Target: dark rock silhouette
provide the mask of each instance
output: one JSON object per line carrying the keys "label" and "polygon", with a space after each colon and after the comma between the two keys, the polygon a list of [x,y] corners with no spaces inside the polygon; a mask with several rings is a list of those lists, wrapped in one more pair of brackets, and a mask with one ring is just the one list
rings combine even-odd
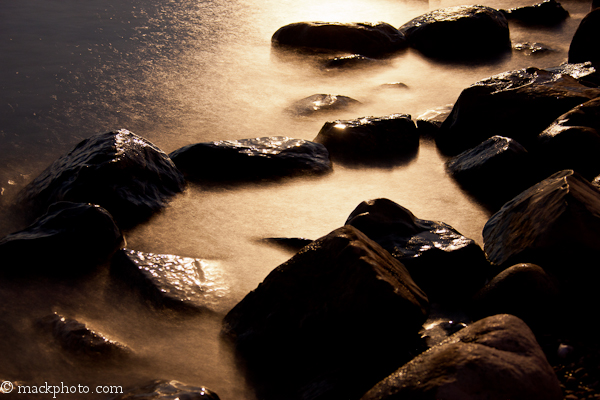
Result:
{"label": "dark rock silhouette", "polygon": [[223,322],[223,333],[232,340],[239,355],[243,358],[249,374],[265,398],[312,399],[357,398],[380,379],[406,361],[428,311],[428,299],[413,281],[405,267],[377,244],[353,227],[347,226],[337,230],[305,247],[289,260],[272,271],[256,289],[251,292],[228,313]]}
{"label": "dark rock silhouette", "polygon": [[529,327],[520,319],[512,315],[502,314],[480,320],[454,334],[445,341],[417,357],[380,382],[363,396],[361,400],[434,400],[438,399],[455,400],[502,400],[510,398],[516,400],[562,400],[563,396],[558,380]]}
{"label": "dark rock silhouette", "polygon": [[58,201],[66,201],[97,204],[107,209],[122,227],[131,226],[144,220],[165,206],[168,198],[183,190],[185,182],[183,176],[164,152],[151,143],[129,131],[122,130],[96,135],[82,141],[69,153],[59,158],[21,191],[18,202],[39,216],[51,204]]}

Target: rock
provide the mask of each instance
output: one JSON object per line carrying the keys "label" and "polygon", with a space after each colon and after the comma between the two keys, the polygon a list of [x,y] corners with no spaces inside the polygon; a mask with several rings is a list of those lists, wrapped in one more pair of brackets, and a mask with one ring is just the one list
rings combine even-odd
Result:
{"label": "rock", "polygon": [[292,48],[302,50],[334,51],[360,55],[372,58],[379,58],[389,55],[405,48],[406,42],[403,34],[391,25],[382,22],[376,23],[338,23],[316,22],[299,22],[287,25],[278,29],[272,37],[271,41],[273,46],[277,48]]}
{"label": "rock", "polygon": [[288,110],[293,114],[299,116],[311,116],[349,109],[360,104],[360,102],[352,98],[346,96],[327,94],[316,94],[300,100],[294,103]]}
{"label": "rock", "polygon": [[378,65],[382,65],[385,61],[381,59],[370,58],[359,54],[351,54],[353,55],[339,57],[335,57],[326,61],[323,65],[323,68],[328,69],[353,69],[370,66]]}
{"label": "rock", "polygon": [[129,287],[133,287],[156,308],[167,308],[181,311],[194,312],[204,311],[217,312],[222,298],[227,290],[225,286],[214,273],[210,273],[209,261],[167,254],[146,253],[129,249],[121,249],[113,258],[111,268],[111,274],[125,281]]}
{"label": "rock", "polygon": [[175,380],[155,380],[144,386],[131,389],[124,393],[112,398],[112,400],[175,400],[179,399],[184,400],[219,400],[218,394],[202,386],[191,386]]}
{"label": "rock", "polygon": [[417,117],[416,122],[417,128],[421,138],[432,139],[437,135],[439,129],[444,121],[449,115],[453,108],[453,104],[447,104],[447,105],[438,107],[427,111]]}
{"label": "rock", "polygon": [[536,153],[548,173],[564,169],[572,169],[581,174],[587,179],[592,179],[600,173],[600,163],[597,158],[600,151],[600,97],[580,105],[560,116],[538,136],[538,142],[536,146]]}
{"label": "rock", "polygon": [[436,144],[443,153],[454,155],[476,146],[492,136],[506,136],[514,139],[529,150],[538,135],[559,116],[576,106],[600,95],[600,90],[581,85],[577,80],[595,72],[593,68],[585,65],[573,66],[565,65],[560,68],[544,70],[533,68],[505,72],[480,81],[463,90],[454,106],[451,113],[442,125],[436,137]]}
{"label": "rock", "polygon": [[513,45],[513,49],[521,52],[527,56],[535,55],[535,56],[548,53],[553,50],[543,44],[535,42],[532,43],[528,42],[523,42],[521,43],[516,43]]}
{"label": "rock", "polygon": [[121,231],[116,225],[111,215],[104,209],[98,205],[64,202],[59,202],[50,206],[47,212],[28,227],[21,231],[10,234],[0,240],[0,258],[2,262],[0,273],[6,276],[23,276],[40,275],[58,277],[74,277],[94,271],[98,265],[107,260],[120,247],[124,240]]}
{"label": "rock", "polygon": [[417,17],[398,28],[405,36],[410,46],[418,50],[427,56],[436,58],[461,60],[482,58],[498,56],[511,49],[508,23],[503,13],[498,10],[484,6],[475,5],[471,6],[458,6],[435,10]]}
{"label": "rock", "polygon": [[555,0],[544,0],[546,1],[529,6],[514,8],[504,11],[504,13],[509,20],[515,20],[521,23],[533,25],[555,25],[563,21],[569,17],[569,12],[563,8],[561,4]]}
{"label": "rock", "polygon": [[427,316],[429,300],[412,280],[407,270],[386,251],[353,227],[347,226],[339,229],[305,247],[289,260],[272,271],[259,286],[232,309],[224,319],[222,333],[232,340],[238,353],[243,359],[257,387],[268,392],[258,394],[262,398],[313,399],[356,398],[410,357],[409,350]]}
{"label": "rock", "polygon": [[380,85],[381,88],[386,89],[391,89],[395,90],[402,89],[409,89],[409,86],[404,83],[400,82],[389,82],[391,83],[387,83]]}
{"label": "rock", "polygon": [[442,399],[447,400],[504,400],[509,398],[513,400],[562,400],[563,396],[558,380],[530,329],[517,317],[505,314],[486,318],[476,322],[453,335],[441,344],[420,355],[380,382],[363,396],[361,400],[389,400],[393,399],[414,400]]}
{"label": "rock", "polygon": [[83,360],[98,362],[102,361],[109,362],[121,361],[127,357],[131,356],[132,352],[128,347],[116,341],[109,339],[102,334],[88,328],[85,324],[73,319],[69,319],[55,313],[55,314],[39,319],[36,324],[40,330],[51,332],[54,339],[63,349],[71,354],[78,356]]}
{"label": "rock", "polygon": [[447,337],[467,327],[467,324],[458,321],[448,320],[439,320],[434,322],[425,324],[420,338],[424,339],[428,348],[434,347],[447,339]]}
{"label": "rock", "polygon": [[600,62],[600,47],[597,45],[600,40],[600,9],[596,8],[589,12],[581,21],[571,41],[568,53],[568,63],[580,63],[588,61],[596,62]]}
{"label": "rock", "polygon": [[523,263],[512,266],[499,273],[482,289],[478,292],[474,299],[473,313],[477,319],[488,316],[505,313],[514,315],[520,318],[536,332],[541,332],[541,328],[546,328],[556,322],[560,296],[559,283],[539,266],[534,264]]}
{"label": "rock", "polygon": [[122,227],[133,225],[144,220],[165,206],[166,200],[173,195],[183,190],[185,182],[182,175],[164,152],[146,140],[125,129],[93,136],[81,142],[68,154],[58,159],[20,192],[19,202],[33,209],[37,216],[44,212],[50,204],[59,201],[66,201],[97,204],[107,209]]}
{"label": "rock", "polygon": [[537,176],[533,171],[534,164],[527,150],[513,139],[499,136],[494,136],[479,145],[447,160],[446,165],[447,172],[458,182],[478,198],[495,205],[500,206],[534,183]]}
{"label": "rock", "polygon": [[572,170],[565,170],[556,173],[523,192],[508,202],[488,220],[483,229],[484,249],[492,263],[503,268],[520,263],[533,263],[558,276],[562,283],[576,283],[582,285],[600,276],[596,268],[589,268],[590,262],[600,249],[600,192],[588,181]]}
{"label": "rock", "polygon": [[426,292],[431,301],[459,302],[471,297],[477,290],[483,286],[489,273],[489,265],[481,248],[471,239],[465,237],[445,223],[418,219],[407,209],[388,199],[376,199],[360,203],[347,219],[346,224],[353,226],[391,253],[393,257],[405,265],[416,283]]}
{"label": "rock", "polygon": [[300,250],[307,245],[313,242],[313,240],[305,238],[294,238],[278,237],[273,238],[265,238],[261,240],[262,242],[279,246],[287,250],[290,250],[296,252]]}
{"label": "rock", "polygon": [[238,181],[268,179],[273,179],[291,176],[306,175],[319,175],[328,173],[332,171],[332,167],[327,149],[323,145],[300,139],[278,136],[247,139],[231,140],[192,144],[179,149],[169,154],[172,160],[188,179],[212,181]]}
{"label": "rock", "polygon": [[392,165],[403,162],[411,158],[416,154],[419,144],[419,137],[416,126],[408,114],[393,114],[382,117],[365,117],[353,120],[337,120],[325,123],[313,141],[323,144],[329,152],[333,160],[350,164],[371,164]]}

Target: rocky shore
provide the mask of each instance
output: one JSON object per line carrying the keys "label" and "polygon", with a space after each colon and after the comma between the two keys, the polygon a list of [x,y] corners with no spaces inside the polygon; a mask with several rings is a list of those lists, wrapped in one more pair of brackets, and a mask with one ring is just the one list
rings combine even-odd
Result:
{"label": "rocky shore", "polygon": [[[446,158],[447,175],[494,213],[483,228],[483,248],[447,223],[422,219],[391,198],[364,199],[339,228],[313,241],[300,238],[264,238],[297,250],[293,256],[275,269],[222,318],[221,341],[234,350],[241,370],[260,400],[502,399],[600,399],[600,351],[593,323],[600,305],[596,284],[600,273],[595,264],[600,247],[600,111],[600,31],[599,10],[595,6],[582,22],[571,43],[568,62],[546,69],[531,67],[490,76],[464,89],[451,109],[418,118],[403,113],[328,121],[311,141],[278,136],[190,144],[168,154],[144,138],[124,129],[91,136],[52,164],[21,191],[13,208],[26,221],[24,229],[0,239],[0,274],[4,285],[31,280],[75,283],[104,275],[117,291],[129,292],[152,313],[168,310],[170,315],[221,318],[217,308],[223,283],[211,273],[206,261],[174,254],[154,254],[128,248],[124,232],[160,212],[189,185],[213,187],[226,183],[278,182],[335,173],[335,165],[399,168],[416,156],[422,140],[432,141]],[[550,1],[507,11],[480,6],[462,6],[432,11],[396,28],[389,24],[300,22],[284,26],[272,35],[274,50],[336,56],[335,68],[354,68],[357,61],[381,62],[409,48],[440,61],[495,59],[511,50],[509,22],[550,26],[570,17],[558,2]],[[111,339],[102,329],[58,312],[37,319],[24,314],[21,322],[63,359],[79,362],[136,364],[136,347]],[[152,381],[134,385],[110,399],[220,398],[212,390],[158,377]],[[352,107],[358,102],[344,95],[319,94],[300,100],[288,110],[300,117]],[[7,359],[0,371],[1,391],[8,393],[10,387],[30,384],[23,365]],[[0,351],[14,345],[19,330],[0,317]]]}

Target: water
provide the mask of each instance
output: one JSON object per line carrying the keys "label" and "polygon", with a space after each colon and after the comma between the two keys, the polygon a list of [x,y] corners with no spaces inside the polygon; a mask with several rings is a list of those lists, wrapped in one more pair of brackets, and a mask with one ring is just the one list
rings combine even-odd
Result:
{"label": "water", "polygon": [[[463,88],[480,79],[511,69],[555,66],[565,61],[570,39],[589,6],[588,2],[564,1],[572,17],[557,28],[532,28],[511,24],[512,42],[540,42],[555,50],[537,57],[516,52],[492,63],[480,65],[436,63],[408,49],[384,65],[354,72],[327,73],[305,59],[278,57],[271,53],[270,36],[281,26],[297,21],[386,22],[396,26],[430,10],[464,3],[458,0],[428,1],[354,0],[236,0],[232,1],[152,0],[0,0],[0,214],[0,237],[22,227],[7,209],[15,193],[52,161],[89,135],[119,128],[129,129],[169,152],[190,143],[278,135],[312,140],[326,120],[407,112],[415,117],[432,108],[454,102]],[[231,185],[208,189],[192,185],[182,194],[174,198],[166,210],[126,234],[129,248],[141,251],[173,254],[210,260],[228,289],[220,307],[224,314],[291,253],[258,242],[263,237],[303,237],[315,239],[342,225],[352,210],[362,201],[385,196],[410,209],[419,218],[445,222],[482,244],[481,230],[490,214],[445,175],[442,158],[431,143],[423,142],[415,160],[393,169],[354,169],[336,165],[334,174],[318,179],[296,179],[280,183]],[[1,286],[3,320],[20,336],[4,355],[14,366],[0,365],[0,379],[27,379],[37,384],[67,382],[95,385],[123,385],[156,378],[176,379],[215,390],[224,399],[253,399],[253,394],[236,368],[230,350],[217,339],[221,315],[214,317],[187,317],[149,312],[133,295],[113,289],[104,273],[87,283],[25,282]],[[35,336],[30,321],[58,310],[132,346],[140,358],[131,365],[107,366],[73,364]],[[283,112],[292,102],[318,92],[350,96],[363,103],[357,110],[325,117],[298,119]],[[489,0],[482,4],[504,9],[533,3],[525,0]],[[409,89],[382,89],[381,84],[403,81]]]}

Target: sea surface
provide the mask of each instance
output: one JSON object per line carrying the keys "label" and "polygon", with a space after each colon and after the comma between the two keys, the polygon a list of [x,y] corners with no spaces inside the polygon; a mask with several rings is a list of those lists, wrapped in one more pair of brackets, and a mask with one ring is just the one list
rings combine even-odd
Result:
{"label": "sea surface", "polygon": [[[483,78],[512,69],[556,66],[566,61],[570,38],[590,6],[588,1],[567,0],[562,2],[571,17],[555,27],[528,27],[514,23],[510,25],[512,43],[541,43],[552,50],[538,55],[516,51],[486,63],[445,63],[431,60],[409,49],[380,65],[353,71],[324,71],[308,56],[279,56],[271,51],[270,37],[280,26],[301,21],[356,22],[386,22],[398,27],[418,15],[439,8],[470,3],[457,0],[211,0],[0,0],[0,237],[24,227],[8,207],[18,191],[57,158],[91,135],[124,128],[144,137],[168,153],[190,143],[277,135],[312,140],[326,121],[406,112],[415,118],[429,110],[455,102],[462,89]],[[363,200],[386,197],[411,210],[420,219],[443,221],[482,245],[481,231],[491,212],[461,190],[444,172],[444,159],[430,142],[422,141],[418,155],[409,163],[393,168],[353,168],[336,164],[334,173],[320,178],[287,180],[282,182],[204,187],[191,185],[151,220],[125,233],[129,249],[205,259],[221,288],[220,315],[188,317],[150,312],[136,297],[113,290],[106,278],[84,283],[30,282],[0,285],[2,322],[20,337],[2,355],[0,379],[97,385],[127,385],[155,378],[176,379],[189,384],[208,386],[224,400],[255,399],[227,346],[220,341],[218,333],[222,316],[292,253],[260,242],[265,237],[300,237],[316,239],[343,225],[348,215]],[[78,319],[133,348],[140,360],[130,365],[78,365],[37,340],[30,321],[56,311]],[[319,92],[349,96],[363,103],[352,111],[308,118],[298,118],[285,111],[293,102]],[[533,4],[534,0],[487,0],[478,3],[504,9]],[[407,88],[382,88],[382,84],[402,82]],[[5,364],[17,365],[22,376],[15,376]]]}

